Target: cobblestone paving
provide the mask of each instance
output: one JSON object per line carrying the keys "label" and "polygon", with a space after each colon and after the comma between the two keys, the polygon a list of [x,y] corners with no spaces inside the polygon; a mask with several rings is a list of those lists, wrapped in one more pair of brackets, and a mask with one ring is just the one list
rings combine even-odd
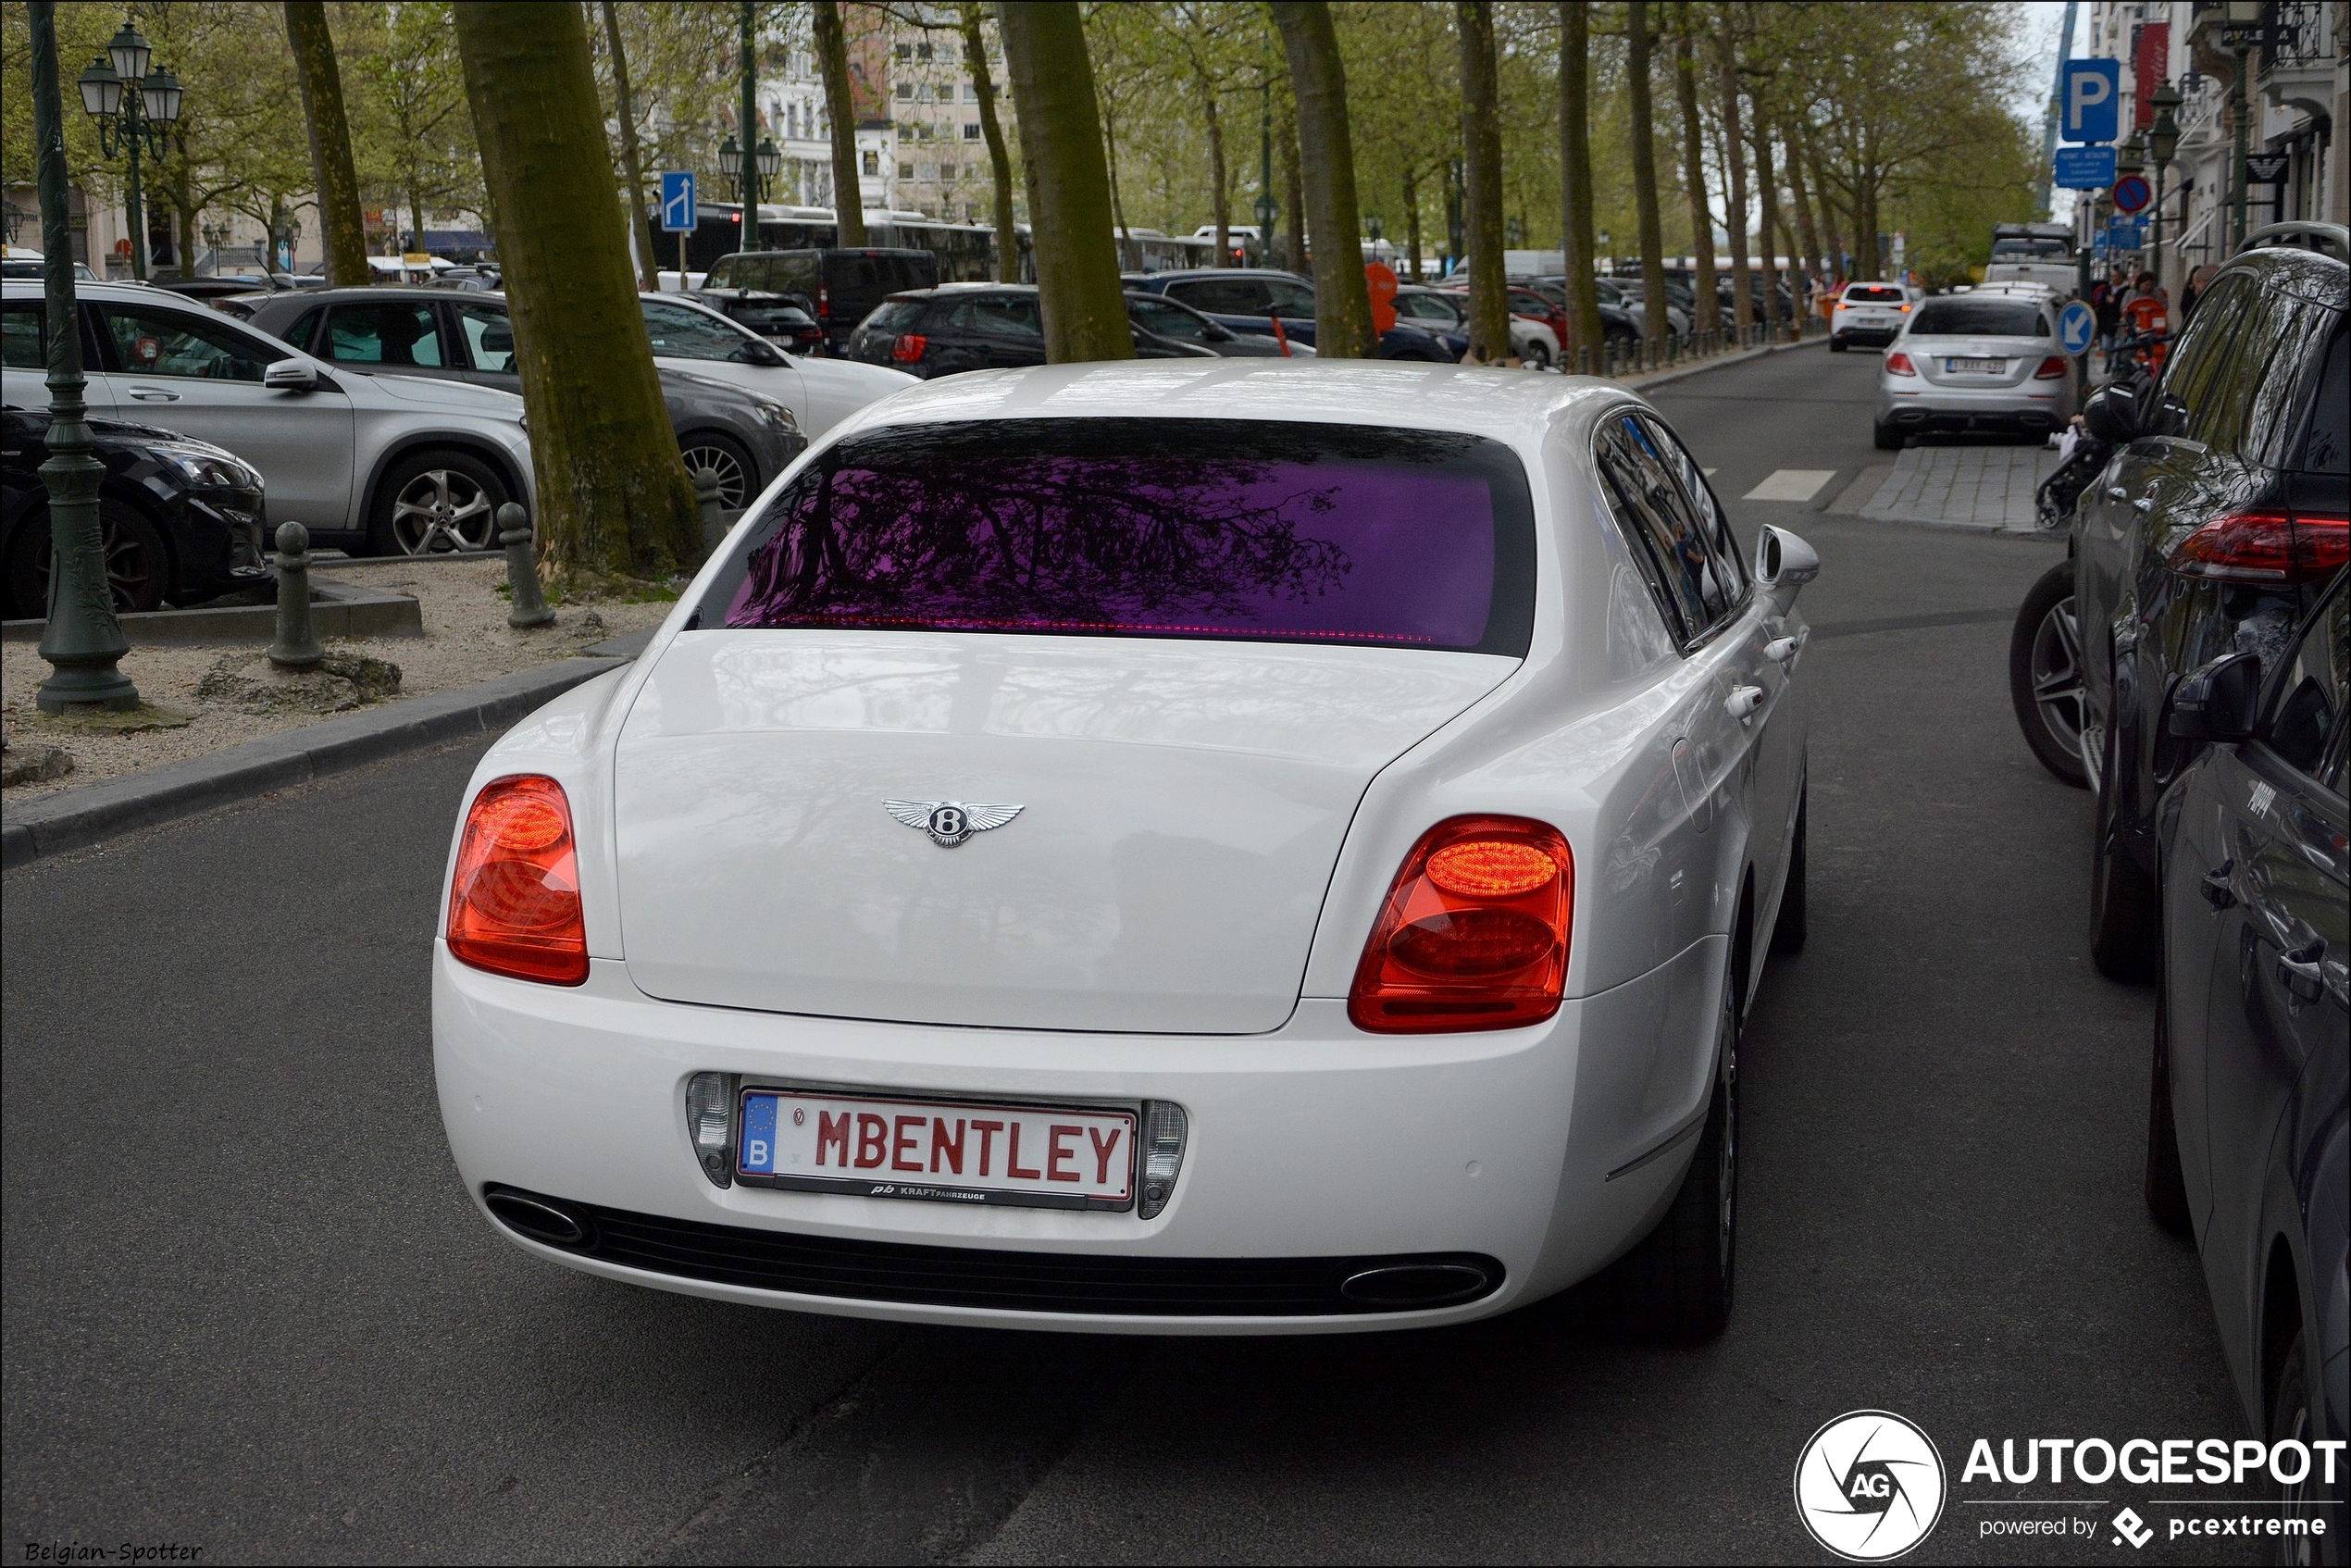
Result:
{"label": "cobblestone paving", "polygon": [[2034,530],[2034,491],[2057,464],[2057,453],[2046,448],[2014,446],[1910,447],[1900,454],[1892,473],[1860,511],[1863,517],[1995,530],[2029,531]]}

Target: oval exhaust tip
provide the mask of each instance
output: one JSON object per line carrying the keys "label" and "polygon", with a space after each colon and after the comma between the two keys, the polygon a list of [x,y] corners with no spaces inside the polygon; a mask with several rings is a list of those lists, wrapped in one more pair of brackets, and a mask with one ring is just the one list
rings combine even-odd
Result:
{"label": "oval exhaust tip", "polygon": [[587,1228],[578,1217],[554,1203],[511,1191],[497,1191],[485,1196],[484,1204],[502,1224],[528,1238],[559,1248],[577,1248],[588,1241]]}
{"label": "oval exhaust tip", "polygon": [[1468,1300],[1486,1292],[1490,1279],[1485,1269],[1464,1263],[1395,1264],[1363,1270],[1347,1277],[1340,1286],[1341,1296],[1359,1304],[1394,1310],[1436,1307]]}

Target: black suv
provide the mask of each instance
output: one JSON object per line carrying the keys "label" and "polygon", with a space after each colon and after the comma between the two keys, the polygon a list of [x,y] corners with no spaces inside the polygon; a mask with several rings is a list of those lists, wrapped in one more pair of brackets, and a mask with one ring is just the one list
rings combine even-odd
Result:
{"label": "black suv", "polygon": [[2346,561],[2346,456],[2351,454],[2351,381],[2346,380],[2345,317],[2351,276],[2343,261],[2300,249],[2269,248],[2242,253],[2217,275],[2171,355],[2160,385],[2114,386],[2096,393],[2084,414],[2091,433],[2119,448],[2076,505],[2071,537],[2084,703],[2083,763],[2096,792],[2092,872],[2091,951],[2099,969],[2116,978],[2146,978],[2158,951],[2159,871],[2155,826],[2158,797],[2195,756],[2195,744],[2167,732],[2164,711],[2181,678],[2227,652],[2253,652],[2274,666],[2327,581]]}
{"label": "black suv", "polygon": [[762,334],[790,342],[794,351],[842,355],[862,320],[886,297],[901,292],[933,287],[939,280],[938,256],[925,249],[808,248],[794,250],[732,253],[717,260],[690,297]]}

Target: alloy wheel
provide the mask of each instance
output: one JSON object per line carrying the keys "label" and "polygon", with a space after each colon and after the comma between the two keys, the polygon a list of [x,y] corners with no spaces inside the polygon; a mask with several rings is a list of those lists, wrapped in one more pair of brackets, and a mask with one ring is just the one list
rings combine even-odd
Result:
{"label": "alloy wheel", "polygon": [[2082,732],[2086,719],[2086,697],[2083,682],[2078,624],[2073,598],[2070,595],[2053,604],[2035,630],[2030,666],[2034,700],[2049,735],[2068,756],[2079,760],[2083,754]]}
{"label": "alloy wheel", "polygon": [[[105,566],[112,606],[117,615],[159,606],[163,598],[159,579],[164,564],[137,530],[119,527],[112,517],[104,517],[101,524]],[[43,606],[47,603],[53,562],[52,549],[45,538],[40,545],[39,579]]]}
{"label": "alloy wheel", "polygon": [[403,552],[415,556],[441,551],[481,551],[495,547],[496,529],[490,496],[469,475],[453,469],[430,469],[415,476],[393,500],[392,519],[394,537]]}
{"label": "alloy wheel", "polygon": [[684,449],[681,454],[686,467],[699,491],[706,473],[715,479],[721,506],[728,511],[740,511],[746,501],[747,477],[741,463],[731,452],[715,444],[697,444]]}

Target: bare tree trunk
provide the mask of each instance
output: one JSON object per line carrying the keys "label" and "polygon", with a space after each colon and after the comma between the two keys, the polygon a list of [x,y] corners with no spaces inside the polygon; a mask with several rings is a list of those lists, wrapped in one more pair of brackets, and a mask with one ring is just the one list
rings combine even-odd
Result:
{"label": "bare tree trunk", "polygon": [[1699,113],[1688,0],[1683,0],[1674,48],[1674,70],[1678,106],[1684,131],[1683,168],[1693,238],[1694,263],[1692,331],[1710,333],[1718,330],[1719,317],[1711,215],[1707,191],[1702,125]]}
{"label": "bare tree trunk", "polygon": [[1122,272],[1128,265],[1131,239],[1127,230],[1119,186],[1114,117],[1106,104],[1101,108],[1109,197],[1113,225],[1113,255]]}
{"label": "bare tree trunk", "polygon": [[1626,14],[1632,146],[1647,323],[1647,339],[1651,353],[1658,352],[1672,335],[1665,286],[1655,154],[1650,57],[1652,42],[1645,0],[1628,0]]}
{"label": "bare tree trunk", "polygon": [[498,243],[530,429],[541,556],[564,577],[617,575],[660,579],[691,563],[702,552],[696,498],[675,442],[627,255],[583,9],[577,5],[539,5],[528,0],[475,0],[455,7],[456,32],[487,188],[498,219]]}
{"label": "bare tree trunk", "polygon": [[1803,168],[1804,152],[1800,139],[1792,125],[1783,128],[1790,188],[1802,252],[1806,279],[1816,288],[1822,276],[1822,255],[1819,232]]}
{"label": "bare tree trunk", "polygon": [[619,124],[624,176],[628,190],[632,255],[639,255],[639,286],[647,292],[658,291],[658,259],[653,253],[653,241],[644,199],[643,171],[635,124],[626,54],[613,0],[603,0],[602,11],[613,68],[616,95],[616,117]]}
{"label": "bare tree trunk", "polygon": [[1288,230],[1285,244],[1285,261],[1287,271],[1304,274],[1309,267],[1308,230],[1298,127],[1294,105],[1280,123],[1279,155],[1283,160],[1284,197],[1287,208]]}
{"label": "bare tree trunk", "polygon": [[[862,191],[855,138],[856,126],[844,31],[838,0],[811,0],[814,41],[825,93],[832,152],[837,245],[846,248],[862,248],[868,243],[863,217]],[[745,203],[754,209],[747,220],[742,242],[746,249],[757,249],[755,204]],[[756,127],[745,126],[741,132],[747,143],[756,139]]]}
{"label": "bare tree trunk", "polygon": [[1468,325],[1470,342],[1463,363],[1516,365],[1509,336],[1510,313],[1505,255],[1505,234],[1492,10],[1490,0],[1458,0],[1455,9],[1460,48],[1464,150],[1465,245],[1470,258]]}
{"label": "bare tree trunk", "polygon": [[314,184],[317,194],[328,283],[334,287],[366,286],[370,280],[364,224],[339,71],[323,0],[285,0],[283,11],[305,106]]}
{"label": "bare tree trunk", "polygon": [[1322,358],[1370,358],[1378,355],[1359,238],[1361,231],[1344,71],[1327,0],[1275,0],[1272,8],[1283,37],[1296,106],[1305,190],[1316,248],[1313,258],[1316,302],[1315,347]]}
{"label": "bare tree trunk", "polygon": [[1589,25],[1586,0],[1561,0],[1562,40],[1559,70],[1560,84],[1563,219],[1563,255],[1574,344],[1562,346],[1587,358],[1594,372],[1600,368],[1604,342],[1596,277],[1595,206],[1592,184],[1589,131]]}
{"label": "bare tree trunk", "polygon": [[1112,233],[1113,217],[1096,87],[1078,8],[1073,0],[1008,0],[998,6],[998,20],[1017,112],[1032,222],[1032,237],[1048,357],[1053,363],[1132,358],[1133,342]]}
{"label": "bare tree trunk", "polygon": [[1402,173],[1402,198],[1407,221],[1410,270],[1407,280],[1417,283],[1422,278],[1423,237],[1415,172],[1408,163]]}
{"label": "bare tree trunk", "polygon": [[1762,311],[1772,330],[1776,330],[1779,310],[1777,288],[1780,277],[1777,233],[1779,226],[1777,186],[1771,126],[1760,99],[1753,100],[1753,131],[1763,252]]}
{"label": "bare tree trunk", "polygon": [[1748,190],[1740,88],[1735,44],[1727,31],[1717,33],[1723,154],[1726,173],[1728,212],[1726,226],[1730,240],[1735,326],[1743,332],[1754,323],[1750,260],[1750,232],[1748,227]]}
{"label": "bare tree trunk", "polygon": [[976,93],[984,140],[989,153],[993,186],[998,280],[1018,281],[1020,269],[1013,179],[1009,156],[997,108],[995,86],[987,56],[982,6],[975,0],[964,0],[960,12],[966,63]]}

